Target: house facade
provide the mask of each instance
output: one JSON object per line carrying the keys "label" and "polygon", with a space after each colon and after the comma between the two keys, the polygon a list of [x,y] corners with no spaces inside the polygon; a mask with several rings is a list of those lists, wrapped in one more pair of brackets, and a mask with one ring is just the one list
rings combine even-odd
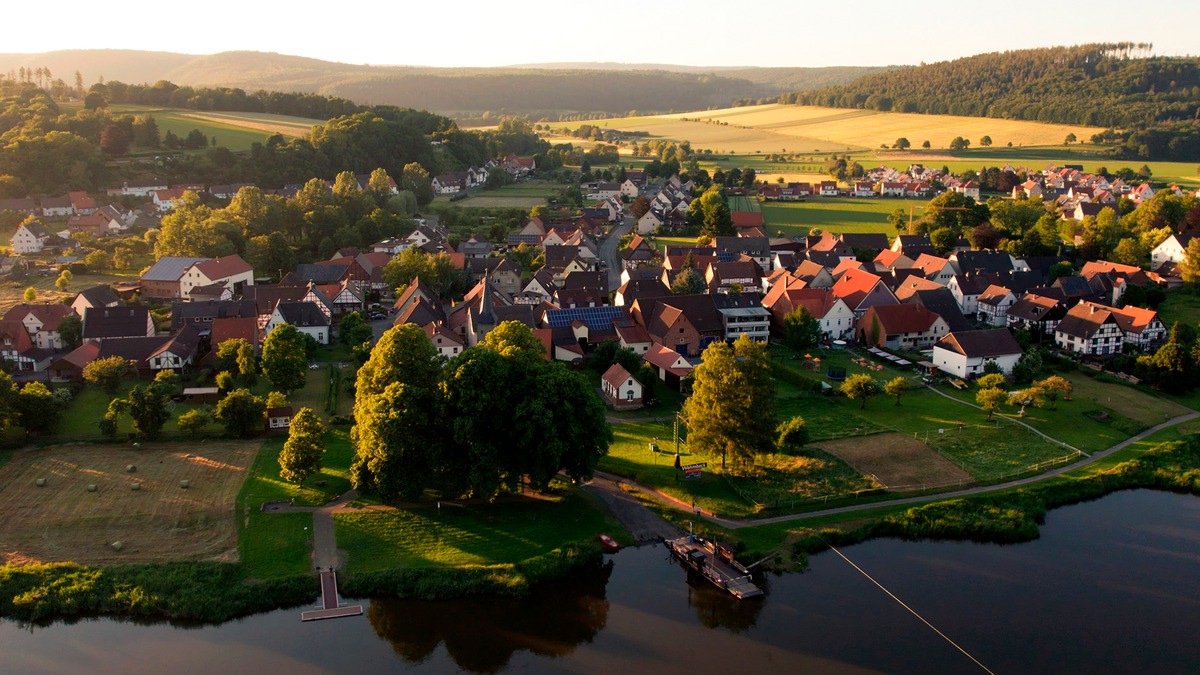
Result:
{"label": "house facade", "polygon": [[1003,373],[1010,374],[1023,353],[1019,345],[1006,328],[951,332],[933,345],[933,362],[941,371],[959,378],[968,379],[982,374],[989,363],[995,363]]}
{"label": "house facade", "polygon": [[619,363],[614,363],[603,375],[601,379],[601,389],[606,402],[615,409],[626,410],[641,408],[643,404],[643,385],[635,378]]}

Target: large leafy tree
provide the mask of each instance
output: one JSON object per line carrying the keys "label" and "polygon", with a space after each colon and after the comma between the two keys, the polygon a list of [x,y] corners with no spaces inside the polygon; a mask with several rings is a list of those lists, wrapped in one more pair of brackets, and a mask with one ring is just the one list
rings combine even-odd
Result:
{"label": "large leafy tree", "polygon": [[671,285],[671,292],[676,295],[687,295],[702,294],[708,289],[703,276],[693,269],[684,269],[676,276]]}
{"label": "large leafy tree", "polygon": [[263,428],[266,408],[264,398],[253,395],[248,389],[241,388],[231,392],[219,401],[214,411],[215,418],[222,423],[230,434],[243,438],[252,436]]}
{"label": "large leafy tree", "polygon": [[801,306],[784,316],[783,341],[786,346],[797,352],[809,349],[817,345],[822,334],[819,320],[812,316],[806,307]]}
{"label": "large leafy tree", "polygon": [[342,318],[338,326],[340,341],[347,346],[356,347],[372,339],[373,333],[371,326],[365,321],[361,312],[350,312]]}
{"label": "large leafy tree", "polygon": [[58,423],[71,397],[69,390],[52,391],[40,382],[30,382],[22,387],[14,401],[18,425],[37,436],[51,429]]}
{"label": "large leafy tree", "polygon": [[111,397],[116,395],[120,389],[122,380],[130,373],[130,362],[118,356],[112,356],[95,360],[87,364],[83,370],[84,380],[89,384],[97,387]]}
{"label": "large leafy tree", "polygon": [[441,360],[437,351],[422,329],[411,323],[388,329],[372,351],[369,360],[358,370],[354,411],[355,425],[350,432],[356,456],[352,466],[352,481],[356,489],[376,493],[385,498],[416,498],[429,483],[440,461],[441,436],[438,421],[438,384]]}
{"label": "large leafy tree", "polygon": [[69,349],[73,349],[77,347],[81,344],[82,334],[82,318],[77,314],[70,314],[60,321],[58,333],[64,345]]}
{"label": "large leafy tree", "polygon": [[262,356],[262,370],[274,388],[286,392],[303,388],[306,379],[307,361],[304,336],[291,324],[278,324],[264,340]]}
{"label": "large leafy tree", "polygon": [[743,463],[760,453],[770,452],[774,445],[774,429],[775,392],[765,345],[753,342],[743,334],[732,347],[722,342],[715,342],[707,347],[702,355],[702,363],[693,370],[693,392],[684,405],[683,412],[688,424],[688,442],[702,451],[721,455],[723,467],[729,454]]}
{"label": "large leafy tree", "polygon": [[128,403],[126,409],[133,421],[135,429],[148,439],[153,440],[158,438],[164,425],[171,417],[171,400],[168,387],[162,383],[155,382],[145,385],[139,385],[132,388],[126,399]]}
{"label": "large leafy tree", "polygon": [[286,480],[295,482],[302,487],[304,480],[321,471],[323,460],[325,426],[311,408],[303,407],[293,417],[290,424],[288,439],[285,443],[279,457],[281,469],[280,475]]}

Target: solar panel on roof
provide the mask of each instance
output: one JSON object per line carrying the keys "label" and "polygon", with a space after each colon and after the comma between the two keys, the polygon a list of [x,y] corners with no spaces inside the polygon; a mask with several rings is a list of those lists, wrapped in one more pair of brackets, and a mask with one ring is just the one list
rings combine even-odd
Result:
{"label": "solar panel on roof", "polygon": [[610,328],[614,320],[624,317],[625,308],[618,306],[605,306],[601,307],[587,307],[552,310],[546,311],[546,319],[552,329],[568,326],[576,320],[583,321],[590,329],[599,330]]}

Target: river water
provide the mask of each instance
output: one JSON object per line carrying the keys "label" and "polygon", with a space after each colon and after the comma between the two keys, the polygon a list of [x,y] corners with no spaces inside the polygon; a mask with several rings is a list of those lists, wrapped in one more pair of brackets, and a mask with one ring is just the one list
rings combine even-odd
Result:
{"label": "river water", "polygon": [[[600,564],[520,600],[485,598],[438,602],[370,600],[366,616],[301,624],[298,610],[283,610],[214,626],[186,628],[162,624],[141,625],[104,619],[36,627],[0,622],[0,673],[205,673],[544,672],[706,673],[831,672],[954,673],[984,671],[835,554],[814,555],[808,573],[768,577],[765,600],[739,603],[697,581],[689,584],[684,570],[659,545],[621,551]],[[986,667],[998,673],[1200,672],[1200,498],[1135,490],[1050,512],[1040,540],[1014,546],[876,540],[844,549],[847,556]]]}

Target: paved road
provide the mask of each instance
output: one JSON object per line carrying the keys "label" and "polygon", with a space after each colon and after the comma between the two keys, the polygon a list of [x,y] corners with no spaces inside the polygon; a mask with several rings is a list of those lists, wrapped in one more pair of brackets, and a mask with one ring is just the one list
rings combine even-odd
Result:
{"label": "paved road", "polygon": [[[976,487],[942,493],[848,506],[817,511],[751,520],[737,520],[721,518],[704,512],[698,515],[728,529],[738,529],[761,525],[805,520],[831,515],[843,514],[896,505],[912,505],[993,492],[1036,483],[1080,468],[1103,459],[1111,454],[1162,430],[1200,418],[1200,412],[1192,412],[1164,422],[1106,449],[1095,453],[1081,461],[1066,465],[1032,476],[1003,483]],[[692,511],[687,505],[654,490],[630,481],[622,481],[663,504],[687,512]]]}
{"label": "paved road", "polygon": [[617,255],[617,249],[621,238],[630,232],[634,223],[631,217],[625,216],[620,224],[614,227],[606,238],[599,244],[599,258],[608,264],[609,286],[610,291],[616,291],[620,285],[620,268]]}

